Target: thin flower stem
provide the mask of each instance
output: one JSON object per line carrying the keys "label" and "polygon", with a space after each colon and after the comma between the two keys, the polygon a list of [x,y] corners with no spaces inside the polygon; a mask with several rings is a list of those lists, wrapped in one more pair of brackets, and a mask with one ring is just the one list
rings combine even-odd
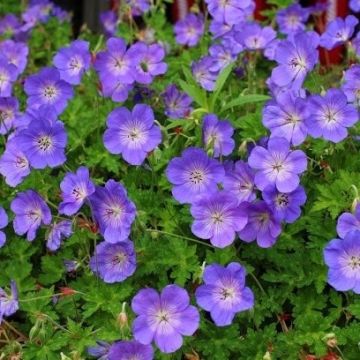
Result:
{"label": "thin flower stem", "polygon": [[179,238],[193,242],[199,244],[215,249],[215,247],[208,243],[192,238],[180,235],[175,234],[160,230],[154,229],[146,229],[146,231],[159,233],[165,235],[167,235],[171,237]]}
{"label": "thin flower stem", "polygon": [[3,322],[6,326],[20,337],[23,339],[27,339],[27,336],[18,330],[7,321],[3,319]]}
{"label": "thin flower stem", "polygon": [[253,279],[261,291],[264,295],[268,295],[267,294],[266,292],[257,278],[253,273],[249,273],[249,274]]}
{"label": "thin flower stem", "polygon": [[[49,298],[49,299],[53,297],[60,296],[64,297],[64,293],[54,293],[56,294],[40,296],[32,298],[26,299],[19,299],[19,302],[29,302],[38,300],[43,299]],[[74,290],[74,295],[78,294],[85,295],[84,293]]]}

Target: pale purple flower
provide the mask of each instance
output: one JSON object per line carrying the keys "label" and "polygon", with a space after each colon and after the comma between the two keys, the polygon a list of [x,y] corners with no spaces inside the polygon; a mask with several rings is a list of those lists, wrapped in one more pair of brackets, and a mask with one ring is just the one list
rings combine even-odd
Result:
{"label": "pale purple flower", "polygon": [[0,34],[7,36],[11,36],[14,35],[18,32],[21,25],[20,21],[19,21],[18,17],[13,14],[9,13],[11,14],[6,14],[4,17],[0,18]]}
{"label": "pale purple flower", "polygon": [[200,39],[204,32],[204,18],[200,15],[196,15],[190,12],[185,18],[180,20],[176,23],[174,27],[174,31],[176,36],[176,43],[183,45],[187,45],[190,47],[197,45]]}
{"label": "pale purple flower", "polygon": [[60,79],[60,74],[58,70],[52,67],[46,67],[35,74],[30,76],[25,80],[24,87],[25,92],[28,96],[27,103],[29,107],[37,109],[43,105],[52,106],[56,113],[56,114],[60,114],[66,107],[69,99],[73,98],[73,90],[70,84]]}
{"label": "pale purple flower", "polygon": [[57,18],[60,22],[69,21],[71,20],[71,14],[65,10],[64,10],[59,6],[53,5],[52,10],[52,15]]}
{"label": "pale purple flower", "polygon": [[268,45],[270,43],[276,38],[276,32],[270,26],[262,27],[257,23],[247,23],[242,27],[241,32],[237,33],[237,38],[240,43],[242,43],[247,50],[261,50],[265,49]]}
{"label": "pale purple flower", "polygon": [[233,26],[222,22],[220,20],[220,22],[213,19],[210,23],[209,30],[213,35],[213,38],[216,39],[225,35],[230,32]]}
{"label": "pale purple flower", "polygon": [[82,166],[77,169],[76,173],[66,173],[64,178],[60,184],[62,201],[59,206],[59,213],[64,214],[70,216],[76,214],[90,195],[92,195],[95,191],[95,186],[91,180],[89,174],[88,168]]}
{"label": "pale purple flower", "polygon": [[0,96],[0,135],[4,135],[8,133],[12,129],[14,120],[18,116],[19,112],[18,113],[19,105],[18,100],[14,97],[1,98]]}
{"label": "pale purple flower", "polygon": [[233,166],[225,167],[225,177],[223,183],[224,190],[232,195],[236,199],[239,204],[245,201],[250,203],[256,199],[255,184],[254,186],[255,171],[250,168],[248,164],[241,160],[238,160]]}
{"label": "pale purple flower", "polygon": [[20,42],[16,42],[12,40],[6,40],[0,43],[0,53],[7,59],[8,63],[9,63],[17,67],[16,77],[24,71],[26,67],[27,63],[27,58],[29,51],[28,46],[24,43]]}
{"label": "pale purple flower", "polygon": [[211,317],[217,326],[226,326],[231,324],[236,314],[240,312],[248,310],[254,307],[254,295],[251,289],[245,286],[245,282],[246,270],[238,263],[233,262],[225,267],[218,264],[212,264],[205,267],[203,276],[204,284],[198,287],[195,294],[197,303],[203,309],[210,312]]}
{"label": "pale purple flower", "polygon": [[160,295],[157,291],[151,288],[141,289],[135,296],[132,301],[131,307],[137,316],[133,323],[132,329],[135,339],[139,342],[146,345],[154,341],[158,348],[165,353],[172,353],[179,349],[182,345],[183,341],[182,336],[191,336],[198,329],[200,320],[199,313],[197,309],[190,304],[190,299],[188,293],[182,288],[176,285],[168,285],[162,291]]}
{"label": "pale purple flower", "polygon": [[202,239],[210,240],[211,244],[219,248],[223,248],[232,244],[235,239],[236,231],[239,231],[243,229],[247,223],[247,215],[243,208],[238,205],[237,199],[233,197],[233,195],[224,191],[220,191],[202,198],[192,204],[190,211],[194,219],[191,228],[193,234]]}
{"label": "pale purple flower", "polygon": [[175,199],[181,203],[192,203],[200,197],[217,191],[217,184],[223,181],[225,173],[222,165],[217,160],[209,158],[203,150],[198,148],[190,147],[183,151],[182,155],[171,160],[166,170],[166,175],[169,181],[173,185],[172,192]]}
{"label": "pale purple flower", "polygon": [[109,97],[115,102],[123,102],[127,100],[129,95],[129,92],[133,89],[133,85],[131,84],[126,84],[121,81],[123,80],[120,80],[115,77],[113,78],[108,78],[105,83],[104,81],[102,84],[102,95],[105,97]]}
{"label": "pale purple flower", "polygon": [[282,193],[277,190],[274,186],[270,186],[265,188],[262,194],[263,199],[269,206],[273,212],[274,217],[279,221],[283,221],[287,223],[292,223],[301,216],[301,206],[305,204],[306,200],[306,194],[304,189],[302,186],[298,186],[295,190],[289,193]]}
{"label": "pale purple flower", "polygon": [[130,233],[131,227],[136,215],[136,209],[134,203],[128,198],[126,190],[121,184],[111,179],[106,182],[105,187],[96,186],[96,192],[89,197],[93,214],[93,215],[99,227],[100,232],[108,243],[117,243],[126,240]]}
{"label": "pale purple flower", "polygon": [[15,65],[8,63],[8,60],[2,55],[0,55],[0,97],[7,97],[11,96],[13,83],[16,80],[17,76],[17,69]]}
{"label": "pale purple flower", "polygon": [[235,146],[235,142],[232,137],[234,133],[234,128],[231,123],[225,120],[219,120],[215,114],[209,114],[204,116],[203,120],[202,133],[202,137],[204,145],[206,149],[212,149],[214,157],[226,156],[231,154]]}
{"label": "pale purple flower", "polygon": [[4,152],[0,158],[0,174],[5,177],[5,181],[10,187],[15,187],[22,182],[24,178],[30,174],[30,168],[28,160],[24,153],[20,149],[18,145],[15,137],[8,140],[6,147]]}
{"label": "pale purple flower", "polygon": [[349,232],[358,230],[359,232],[360,230],[360,204],[357,204],[354,214],[345,212],[339,218],[337,222],[337,227],[336,229],[338,234],[340,238],[345,238],[345,237]]}
{"label": "pale purple flower", "polygon": [[270,101],[264,106],[262,119],[263,125],[271,131],[271,137],[282,137],[288,140],[291,144],[296,146],[299,145],[305,141],[307,134],[307,128],[305,122],[308,116],[307,104],[306,100],[294,93],[288,91],[280,94],[275,99]]}
{"label": "pale purple flower", "polygon": [[170,84],[165,90],[163,94],[163,98],[165,105],[165,114],[170,118],[175,119],[179,119],[184,118],[188,116],[192,110],[191,106],[192,102],[192,99],[187,93],[179,91],[175,84]]}
{"label": "pale purple flower", "polygon": [[354,32],[355,28],[358,23],[358,19],[353,15],[349,15],[344,19],[338,17],[332,21],[328,24],[325,32],[321,36],[320,41],[320,45],[325,48],[329,50],[334,49],[334,48],[343,44],[351,38]]}
{"label": "pale purple flower", "polygon": [[305,171],[307,167],[307,159],[305,153],[300,150],[290,150],[290,144],[286,139],[275,137],[268,140],[267,149],[261,146],[256,146],[252,151],[248,160],[250,167],[257,170],[255,177],[255,184],[260,190],[264,190],[269,185],[275,185],[279,191],[288,193],[291,192],[297,188],[300,182],[299,175]]}
{"label": "pale purple flower", "polygon": [[198,61],[193,63],[191,69],[196,82],[200,84],[202,88],[208,91],[214,91],[215,83],[218,73],[213,71],[208,70],[214,65],[215,61],[211,56],[207,56],[202,58]]}
{"label": "pale purple flower", "polygon": [[64,220],[59,222],[52,225],[49,233],[47,239],[47,245],[46,243],[47,248],[51,251],[55,251],[59,249],[63,240],[70,237],[71,236],[73,232],[72,227],[72,222],[69,220]]}
{"label": "pale purple flower", "polygon": [[329,268],[328,275],[328,283],[338,291],[347,291],[352,290],[355,294],[360,294],[360,231],[356,230],[347,233],[343,239],[332,239],[327,245],[324,250],[324,259],[326,264]]}
{"label": "pale purple flower", "polygon": [[125,0],[126,4],[131,8],[131,12],[133,16],[140,16],[144,13],[148,11],[150,8],[150,0]]}
{"label": "pale purple flower", "polygon": [[127,239],[115,244],[111,244],[105,241],[97,245],[95,252],[90,261],[90,269],[101,278],[104,282],[109,283],[121,282],[123,281],[134,273],[136,268],[136,256],[133,243]]}
{"label": "pale purple flower", "polygon": [[277,47],[282,40],[278,39],[274,39],[274,40],[270,42],[267,46],[264,51],[264,56],[269,60],[274,60],[276,55],[276,51]]}
{"label": "pale purple flower", "polygon": [[0,289],[0,324],[1,324],[4,317],[7,317],[12,315],[19,309],[18,292],[17,286],[14,280],[10,280],[10,291],[11,289],[10,295],[1,288]]}
{"label": "pale purple flower", "polygon": [[324,96],[316,95],[311,96],[308,100],[308,116],[306,120],[309,135],[315,138],[323,137],[325,139],[337,143],[346,138],[348,134],[347,128],[353,126],[359,120],[359,115],[353,104],[348,104],[346,95],[340,89],[329,89]]}
{"label": "pale purple flower", "polygon": [[15,198],[11,203],[11,209],[15,215],[13,222],[14,231],[18,235],[22,235],[27,234],[27,240],[32,241],[35,239],[37,231],[41,224],[50,225],[52,217],[48,206],[41,196],[35,190],[27,190],[27,191],[18,193]]}
{"label": "pale purple flower", "polygon": [[354,64],[356,65],[352,65],[349,69],[344,72],[344,84],[342,85],[342,89],[346,96],[348,101],[353,103],[357,106],[359,106],[360,104],[360,65]]}
{"label": "pale purple flower", "polygon": [[108,354],[108,360],[153,360],[154,354],[152,347],[149,345],[144,345],[136,341],[132,340],[133,341],[118,341],[113,344],[110,348]]}
{"label": "pale purple flower", "polygon": [[159,127],[154,124],[154,114],[150,106],[143,104],[136,104],[131,113],[126,107],[117,108],[110,113],[107,120],[107,129],[104,134],[104,144],[108,151],[113,154],[121,154],[124,160],[133,165],[141,165],[144,161],[150,151],[154,150],[161,142],[161,131]]}
{"label": "pale purple flower", "polygon": [[209,54],[210,54],[213,61],[210,67],[209,68],[210,72],[216,74],[223,69],[232,63],[234,63],[236,59],[238,54],[234,48],[234,47],[230,46],[226,46],[221,44],[213,44],[209,49]]}
{"label": "pale purple flower", "polygon": [[350,0],[349,6],[352,11],[356,12],[360,12],[360,0]]}
{"label": "pale purple flower", "polygon": [[7,214],[4,209],[4,208],[0,206],[0,248],[3,247],[6,241],[6,236],[4,232],[2,231],[8,224],[8,218]]}
{"label": "pale purple flower", "polygon": [[278,11],[276,16],[276,20],[278,24],[280,31],[285,34],[291,34],[301,32],[305,30],[305,24],[308,19],[310,12],[299,4],[292,4],[286,8]]}
{"label": "pale purple flower", "polygon": [[118,20],[117,14],[114,11],[110,10],[109,11],[105,11],[100,14],[100,20],[103,27],[104,33],[109,37],[115,36],[117,28]]}
{"label": "pale purple flower", "polygon": [[110,351],[111,344],[108,343],[104,341],[99,340],[95,342],[98,344],[96,346],[88,347],[87,350],[88,354],[93,357],[96,357],[97,359],[98,360],[109,360],[108,355],[109,349]]}
{"label": "pale purple flower", "polygon": [[54,58],[53,62],[55,66],[58,70],[60,74],[60,78],[68,83],[72,85],[78,85],[81,81],[83,74],[89,69],[91,60],[91,56],[89,50],[89,43],[86,41],[80,40],[76,40],[71,43],[69,47],[63,48],[58,51]]}
{"label": "pale purple flower", "polygon": [[256,240],[259,247],[266,248],[273,246],[281,232],[281,226],[279,221],[275,217],[273,212],[267,204],[263,201],[260,201],[253,204],[248,204],[247,206],[248,222],[244,229],[239,232],[238,235],[240,239],[246,242],[251,242]]}

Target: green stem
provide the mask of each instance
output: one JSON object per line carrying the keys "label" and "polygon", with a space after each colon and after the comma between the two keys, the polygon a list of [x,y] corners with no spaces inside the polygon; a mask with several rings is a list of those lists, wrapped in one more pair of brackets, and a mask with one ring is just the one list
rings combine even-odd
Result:
{"label": "green stem", "polygon": [[249,273],[249,274],[253,279],[257,285],[260,289],[263,294],[266,295],[268,294],[266,292],[257,278],[253,273]]}

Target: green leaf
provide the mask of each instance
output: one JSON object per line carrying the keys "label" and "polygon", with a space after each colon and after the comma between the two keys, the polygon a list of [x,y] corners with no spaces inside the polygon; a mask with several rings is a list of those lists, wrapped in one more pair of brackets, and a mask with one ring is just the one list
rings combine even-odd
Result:
{"label": "green leaf", "polygon": [[268,100],[272,98],[271,97],[267,95],[257,94],[248,94],[244,95],[240,95],[238,98],[231,101],[221,109],[221,113],[225,112],[227,110],[240,106],[247,104],[251,104],[259,102],[263,102]]}
{"label": "green leaf", "polygon": [[224,86],[234,67],[234,64],[230,64],[225,68],[222,71],[218,76],[215,84],[214,91],[210,99],[210,111],[214,111],[215,104]]}

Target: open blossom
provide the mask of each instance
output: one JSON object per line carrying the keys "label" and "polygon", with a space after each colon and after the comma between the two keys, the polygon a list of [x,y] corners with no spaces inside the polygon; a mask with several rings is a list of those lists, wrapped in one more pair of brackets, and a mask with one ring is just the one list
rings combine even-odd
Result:
{"label": "open blossom", "polygon": [[153,80],[155,76],[162,75],[166,73],[167,69],[167,64],[163,60],[165,56],[165,50],[163,46],[156,43],[149,45],[143,42],[136,42],[132,47],[132,52],[137,54],[139,57],[139,61],[135,64],[133,73],[136,81],[142,84],[150,84]]}
{"label": "open blossom", "polygon": [[137,317],[134,321],[132,329],[135,339],[139,342],[146,345],[154,341],[160,350],[165,353],[172,353],[179,349],[182,345],[183,341],[182,336],[192,336],[199,326],[199,312],[195,307],[189,304],[190,300],[186,290],[176,285],[168,285],[162,291],[160,295],[157,291],[151,288],[142,289],[134,296],[131,306]]}
{"label": "open blossom", "polygon": [[5,177],[5,181],[10,187],[15,187],[22,182],[24,178],[30,174],[30,168],[28,160],[24,153],[20,149],[18,145],[15,137],[8,140],[6,146],[4,153],[0,156],[0,174]]}
{"label": "open blossom", "polygon": [[163,98],[165,105],[165,114],[170,118],[174,119],[178,119],[186,117],[190,114],[191,110],[192,98],[187,94],[178,90],[178,88],[173,84],[168,86],[163,94]]}
{"label": "open blossom", "polygon": [[225,178],[223,183],[224,189],[227,192],[233,195],[239,204],[245,201],[250,203],[256,199],[255,184],[254,185],[255,172],[248,164],[241,160],[239,160],[232,166],[225,169]]}
{"label": "open blossom", "polygon": [[203,117],[203,125],[202,129],[203,135],[203,143],[207,149],[213,149],[213,153],[214,157],[225,156],[230,155],[234,149],[235,145],[235,142],[232,137],[234,132],[234,129],[230,122],[223,120],[219,120],[215,114],[209,114]]}
{"label": "open blossom", "polygon": [[328,275],[328,283],[338,291],[346,291],[351,290],[357,294],[360,294],[360,231],[356,230],[347,233],[343,239],[332,239],[327,245],[324,250],[324,259],[326,264],[329,268]]}
{"label": "open blossom", "polygon": [[323,137],[325,139],[337,143],[346,138],[348,134],[347,128],[353,126],[358,121],[359,117],[358,113],[354,106],[347,103],[347,98],[341,90],[337,89],[329,89],[324,96],[316,95],[311,96],[308,101],[308,107],[309,115],[306,121],[307,128],[310,135],[315,138]]}
{"label": "open blossom", "polygon": [[52,225],[51,229],[48,235],[47,242],[47,248],[52,251],[55,251],[59,249],[63,240],[63,239],[68,238],[72,235],[73,231],[72,230],[72,222],[69,220],[64,220]]}
{"label": "open blossom", "polygon": [[359,232],[360,230],[360,205],[359,203],[356,207],[355,212],[354,214],[346,212],[342,214],[339,218],[337,222],[337,227],[336,229],[338,234],[340,238],[344,238],[349,232],[358,230]]}
{"label": "open blossom", "polygon": [[305,204],[306,200],[306,194],[304,189],[302,186],[298,186],[295,190],[289,193],[282,193],[277,190],[274,186],[270,186],[265,188],[262,194],[264,201],[268,204],[272,211],[274,216],[277,220],[286,222],[287,223],[292,223],[301,216],[301,206]]}
{"label": "open blossom", "polygon": [[213,19],[212,19],[210,23],[209,30],[211,34],[212,32],[213,38],[214,39],[216,39],[221,37],[227,34],[232,30],[233,26],[233,25],[228,24],[221,21],[217,21]]}
{"label": "open blossom", "polygon": [[317,49],[318,43],[318,35],[312,32],[308,33],[304,32],[304,33],[295,34],[292,39],[282,41],[277,45],[274,59],[279,65],[273,69],[271,79],[276,85],[281,87],[285,86],[294,88],[295,89],[299,89],[302,85],[307,74],[314,68],[318,61],[319,54]]}
{"label": "open blossom", "polygon": [[73,91],[71,85],[60,79],[60,74],[58,70],[51,67],[46,67],[35,74],[30,76],[25,80],[24,87],[25,92],[28,96],[27,103],[29,107],[37,109],[43,105],[51,106],[55,110],[56,114],[60,114],[65,108],[69,99],[73,98]]}
{"label": "open blossom", "polygon": [[198,61],[193,63],[191,69],[196,82],[200,84],[205,90],[210,91],[214,90],[216,78],[218,73],[210,70],[215,63],[215,59],[209,56],[205,56]]}
{"label": "open blossom", "polygon": [[307,134],[307,128],[305,122],[306,118],[308,117],[307,104],[306,100],[291,92],[287,91],[280,94],[275,99],[268,102],[264,107],[262,120],[265,127],[271,130],[271,137],[282,137],[288,140],[293,145],[297,146],[305,141]]}
{"label": "open blossom", "polygon": [[242,230],[245,226],[247,222],[247,215],[243,208],[239,206],[237,200],[230,194],[223,191],[219,191],[202,198],[192,204],[190,211],[194,219],[191,229],[193,234],[202,239],[209,239],[212,245],[221,248],[228,246],[235,240],[236,232]]}
{"label": "open blossom", "polygon": [[10,36],[14,35],[18,32],[21,25],[21,24],[18,17],[13,14],[6,14],[4,17],[0,18],[0,34]]}
{"label": "open blossom", "polygon": [[347,98],[348,102],[351,102],[358,106],[360,105],[360,65],[352,65],[349,69],[344,72],[344,83],[342,86],[342,90],[345,94]]}
{"label": "open blossom", "polygon": [[89,197],[94,217],[99,226],[100,232],[108,243],[117,243],[126,240],[130,233],[131,227],[136,215],[136,209],[134,204],[127,196],[126,189],[119,183],[111,179],[106,182],[105,187],[96,186],[96,192]]}
{"label": "open blossom", "polygon": [[14,120],[18,114],[19,105],[18,100],[14,97],[8,97],[4,98],[0,97],[0,135],[4,135],[8,133],[12,129]]}
{"label": "open blossom", "polygon": [[205,267],[203,276],[204,284],[198,287],[195,294],[198,305],[205,310],[210,312],[211,317],[217,326],[223,326],[230,325],[237,313],[251,309],[254,305],[254,295],[250,288],[245,286],[245,277],[246,273],[244,268],[238,263],[233,262],[225,267],[218,264],[212,264]]}
{"label": "open blossom", "polygon": [[8,217],[3,207],[0,206],[0,248],[3,247],[6,241],[6,236],[4,232],[2,231],[8,224]]}
{"label": "open blossom", "polygon": [[69,47],[63,48],[59,50],[55,56],[53,61],[55,66],[58,70],[60,74],[60,78],[70,84],[75,85],[80,84],[82,76],[90,67],[91,56],[89,50],[89,42],[81,40],[76,40],[71,43]]}
{"label": "open blossom", "polygon": [[114,11],[110,10],[109,11],[105,11],[100,14],[100,21],[104,30],[104,33],[109,37],[115,36],[118,22],[118,18],[116,13]]}
{"label": "open blossom", "polygon": [[243,26],[238,34],[238,41],[244,45],[247,50],[261,50],[266,48],[269,43],[273,41],[276,37],[276,33],[274,29],[269,26],[263,27],[256,23],[248,23]]}
{"label": "open blossom", "polygon": [[101,84],[102,85],[101,89],[103,97],[109,97],[115,102],[123,102],[127,100],[129,95],[129,92],[134,88],[133,84],[128,84],[122,83],[122,81],[113,77],[115,78],[109,79]]}
{"label": "open blossom", "polygon": [[111,244],[105,241],[96,246],[95,254],[93,256],[90,261],[90,266],[91,270],[107,283],[119,282],[123,281],[134,273],[136,269],[136,256],[133,243],[127,239],[119,243]]}
{"label": "open blossom", "polygon": [[108,151],[113,154],[121,154],[124,160],[133,165],[141,165],[144,161],[150,151],[154,150],[161,142],[162,137],[160,128],[154,124],[154,113],[150,106],[143,104],[136,104],[131,113],[127,108],[123,107],[117,108],[110,113],[107,120],[107,129],[104,134],[104,144]]}
{"label": "open blossom", "polygon": [[358,23],[358,19],[352,15],[350,15],[343,19],[339,17],[335,19],[328,24],[325,32],[321,36],[320,41],[320,45],[326,49],[330,50],[338,46],[343,44],[351,38],[354,32],[355,28]]}
{"label": "open blossom", "polygon": [[248,222],[246,226],[238,234],[240,239],[246,242],[251,242],[256,240],[258,245],[263,248],[267,248],[273,246],[281,232],[281,226],[279,221],[275,217],[273,212],[269,206],[263,201],[260,201],[253,204],[248,204],[247,212],[248,216]]}
{"label": "open blossom", "polygon": [[204,32],[204,21],[202,16],[191,13],[184,18],[180,20],[176,23],[174,27],[174,31],[176,36],[176,41],[178,44],[187,45],[190,47],[196,46]]}
{"label": "open blossom", "polygon": [[215,44],[209,47],[209,54],[211,55],[211,59],[213,60],[209,69],[214,74],[220,71],[235,61],[237,57],[238,53],[234,48],[233,46],[229,46],[226,44]]}
{"label": "open blossom", "polygon": [[299,174],[303,173],[307,167],[307,159],[305,153],[300,150],[291,151],[289,142],[283,138],[273,137],[268,142],[267,149],[261,146],[256,146],[252,151],[248,160],[249,165],[254,169],[258,170],[255,176],[255,184],[260,190],[264,190],[267,185],[276,185],[276,188],[281,192],[289,193],[296,189],[299,184]]}
{"label": "open blossom", "polygon": [[13,222],[14,230],[17,235],[22,235],[27,234],[27,240],[32,241],[35,239],[37,231],[41,224],[50,225],[52,217],[48,206],[41,196],[35,190],[27,190],[27,191],[18,193],[14,200],[11,203],[11,209],[15,215]]}
{"label": "open blossom", "polygon": [[217,184],[223,180],[224,176],[224,167],[216,160],[209,158],[203,150],[197,148],[191,147],[183,151],[182,155],[171,160],[166,170],[166,175],[169,181],[173,186],[172,193],[175,199],[181,203],[191,203],[193,202],[202,195],[206,194],[207,195],[217,190]]}
{"label": "open blossom", "polygon": [[70,216],[75,214],[82,206],[87,199],[91,195],[95,192],[95,186],[91,180],[89,175],[89,171],[86,167],[82,166],[77,169],[76,173],[67,173],[64,178],[60,184],[62,201],[59,206],[59,213],[64,214]]}
{"label": "open blossom", "polygon": [[29,51],[29,49],[27,45],[21,42],[16,42],[12,40],[6,40],[0,43],[0,53],[7,59],[8,63],[13,65],[17,67],[16,73],[16,77],[22,73],[25,69],[27,62],[27,58]]}
{"label": "open blossom", "polygon": [[305,30],[305,24],[308,19],[310,12],[305,8],[298,4],[292,4],[286,8],[278,11],[276,16],[276,20],[278,24],[280,31],[285,34],[291,34],[303,31]]}
{"label": "open blossom", "polygon": [[144,345],[136,341],[118,341],[111,345],[108,354],[108,360],[128,360],[132,359],[137,360],[153,360],[154,356],[154,353],[151,345]]}
{"label": "open blossom", "polygon": [[66,160],[65,149],[67,142],[67,134],[63,123],[57,119],[56,114],[54,114],[50,108],[41,108],[37,114],[37,118],[32,120],[28,127],[18,132],[14,138],[19,148],[27,157],[31,166],[37,169],[42,169],[48,166],[51,167],[55,167],[63,164]]}
{"label": "open blossom", "polygon": [[0,97],[7,97],[11,96],[12,90],[12,86],[17,77],[17,68],[13,64],[9,64],[6,58],[2,56],[0,56]]}
{"label": "open blossom", "polygon": [[18,291],[17,286],[14,280],[11,280],[10,284],[10,288],[11,292],[10,295],[1,288],[0,289],[0,324],[1,324],[4,317],[7,317],[13,315],[19,308]]}

